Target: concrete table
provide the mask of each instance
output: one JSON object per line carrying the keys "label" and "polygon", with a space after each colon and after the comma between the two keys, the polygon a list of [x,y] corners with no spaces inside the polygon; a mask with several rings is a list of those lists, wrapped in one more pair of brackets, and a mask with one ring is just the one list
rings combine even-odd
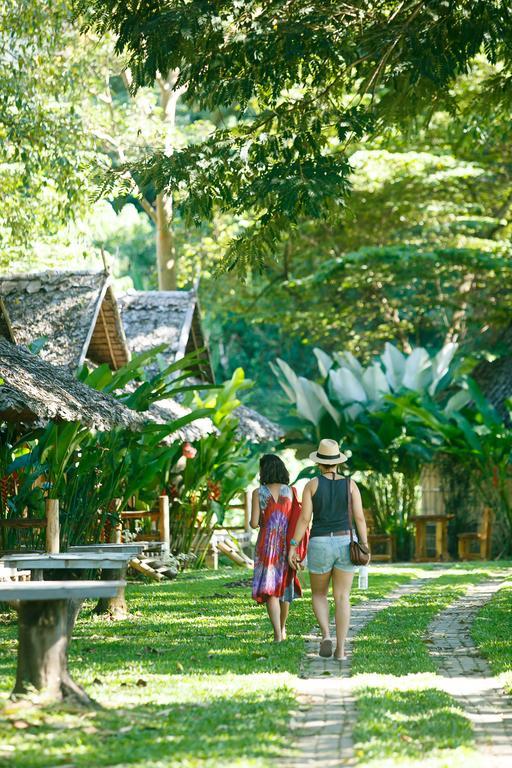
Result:
{"label": "concrete table", "polygon": [[6,566],[25,569],[36,573],[46,570],[81,570],[100,569],[105,570],[118,569],[131,558],[131,553],[114,552],[66,552],[51,554],[13,554],[4,556],[0,559]]}
{"label": "concrete table", "polygon": [[[43,571],[63,570],[74,571],[85,571],[93,569],[101,570],[105,580],[125,580],[128,562],[133,557],[133,553],[104,551],[100,552],[86,551],[82,552],[69,552],[39,555],[10,555],[1,559],[6,565],[31,570],[33,580],[42,579]],[[112,618],[120,619],[126,618],[128,614],[125,593],[125,589],[120,589],[114,596],[100,598],[94,610],[98,614],[108,613]]]}
{"label": "concrete table", "polygon": [[131,542],[126,544],[108,543],[102,543],[83,545],[70,546],[69,553],[99,552],[124,553],[135,555],[140,554],[146,547],[146,542]]}
{"label": "concrete table", "polygon": [[124,581],[56,581],[10,582],[0,584],[0,601],[15,601],[18,613],[18,648],[16,681],[12,696],[26,693],[34,688],[49,697],[57,699],[73,697],[88,705],[93,703],[85,691],[71,679],[68,669],[68,649],[77,613],[76,607],[86,599],[112,597],[126,585]]}

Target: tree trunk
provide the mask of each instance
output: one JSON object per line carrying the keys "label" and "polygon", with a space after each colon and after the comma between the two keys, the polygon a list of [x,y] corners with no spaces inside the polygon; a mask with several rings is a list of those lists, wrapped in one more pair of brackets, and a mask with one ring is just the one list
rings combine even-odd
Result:
{"label": "tree trunk", "polygon": [[[121,587],[116,596],[109,598],[100,598],[92,612],[97,615],[104,615],[109,617],[113,620],[122,620],[127,618],[129,614],[125,594],[125,588]],[[114,570],[111,569],[102,571],[101,579],[105,580],[126,580],[127,565],[122,568]]]}
{"label": "tree trunk", "polygon": [[68,647],[75,620],[81,605],[81,601],[57,600],[43,601],[20,602],[18,610],[18,628],[19,636],[17,674],[12,696],[29,693],[32,689],[43,692],[50,698],[61,700],[65,698],[73,698],[88,706],[95,704],[83,689],[73,681],[68,671]]}
{"label": "tree trunk", "polygon": [[174,236],[172,230],[172,199],[160,193],[156,199],[156,241],[157,261],[158,283],[159,290],[176,290],[177,284],[177,273],[176,256]]}

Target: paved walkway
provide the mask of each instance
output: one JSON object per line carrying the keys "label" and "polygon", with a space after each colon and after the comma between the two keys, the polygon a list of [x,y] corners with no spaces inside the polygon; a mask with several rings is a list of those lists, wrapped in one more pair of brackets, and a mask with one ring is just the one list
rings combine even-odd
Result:
{"label": "paved walkway", "polygon": [[[439,615],[428,628],[426,638],[430,652],[439,666],[439,687],[457,699],[463,707],[474,728],[478,747],[482,754],[481,768],[512,768],[512,707],[505,699],[497,679],[493,678],[488,664],[479,656],[470,636],[470,627],[477,612],[496,592],[503,584],[500,580],[476,586],[470,586],[467,593]],[[347,648],[347,659],[344,663],[318,657],[319,641],[318,633],[306,637],[306,652],[303,658],[297,688],[299,706],[292,723],[291,742],[296,751],[296,756],[286,758],[280,763],[285,768],[332,768],[355,765],[352,736],[357,714],[354,696],[349,679],[351,672],[351,642]],[[381,611],[390,607],[403,596],[416,592],[429,580],[443,574],[436,570],[393,590],[386,598],[362,603],[353,607],[349,636],[349,640],[354,637]]]}
{"label": "paved walkway", "polygon": [[[333,659],[324,659],[318,656],[319,637],[316,633],[306,637],[306,652],[303,658],[297,688],[299,708],[292,722],[292,742],[298,756],[286,758],[282,764],[288,768],[334,768],[338,766],[348,766],[353,764],[353,748],[352,733],[356,718],[355,698],[346,679],[350,676],[351,664],[351,646],[350,639],[357,635],[379,612],[390,607],[403,596],[417,591],[425,584],[426,578],[413,580],[395,589],[386,598],[365,602],[352,607],[346,662],[339,662]],[[432,572],[433,578],[441,574]],[[335,629],[333,625],[332,634],[335,638]]]}
{"label": "paved walkway", "polygon": [[502,582],[493,581],[477,585],[471,585],[466,594],[454,602],[431,623],[426,634],[429,650],[438,667],[438,674],[445,678],[440,687],[456,699],[463,708],[474,729],[478,750],[481,754],[481,764],[483,768],[512,768],[512,704],[500,686],[499,679],[493,677],[488,663],[479,655],[470,635],[471,626],[476,614],[494,595],[502,587]]}

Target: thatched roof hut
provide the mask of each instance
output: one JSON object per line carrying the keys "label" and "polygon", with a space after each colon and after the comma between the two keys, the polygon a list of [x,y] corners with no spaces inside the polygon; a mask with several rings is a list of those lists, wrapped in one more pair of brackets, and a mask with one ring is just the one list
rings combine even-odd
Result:
{"label": "thatched roof hut", "polygon": [[[170,435],[166,438],[165,442],[170,443],[175,442],[178,438],[184,441],[193,442],[199,440],[211,434],[217,434],[218,431],[212,421],[208,418],[202,417],[191,422]],[[161,423],[168,423],[181,418],[191,413],[191,409],[173,399],[164,399],[152,405],[147,413],[150,415],[151,419]]]}
{"label": "thatched roof hut", "polygon": [[257,411],[246,406],[241,405],[234,412],[239,419],[238,432],[240,436],[254,443],[260,443],[276,441],[283,437],[284,432],[282,428]]}
{"label": "thatched roof hut", "polygon": [[106,272],[82,271],[47,271],[38,273],[5,275],[0,277],[0,294],[10,319],[14,341],[19,344],[29,344],[40,338],[47,339],[40,354],[45,361],[74,370],[81,366],[86,358],[97,364],[106,363],[114,370],[126,363],[130,357],[110,277]]}
{"label": "thatched roof hut", "polygon": [[192,352],[199,352],[200,362],[195,374],[202,380],[214,383],[214,378],[209,353],[202,329],[200,311],[196,290],[180,291],[128,291],[118,297],[120,310],[129,348],[132,353],[144,352],[163,344],[167,345],[165,356],[172,362],[180,359]]}
{"label": "thatched roof hut", "polygon": [[140,428],[144,422],[143,417],[125,406],[111,396],[95,390],[79,381],[69,372],[52,365],[26,349],[15,345],[4,338],[0,338],[0,420],[24,423],[56,421],[80,422],[88,426],[104,431],[117,427],[133,429]]}
{"label": "thatched roof hut", "polygon": [[[188,353],[202,349],[200,367],[195,372],[198,389],[202,383],[215,382],[207,344],[202,330],[201,319],[196,290],[189,291],[131,291],[124,294],[119,298],[120,308],[129,348],[132,354],[149,350],[161,344],[167,344],[166,357],[171,361],[178,360]],[[234,413],[239,419],[239,436],[256,443],[278,440],[284,434],[281,428],[256,411],[245,406],[240,406]]]}

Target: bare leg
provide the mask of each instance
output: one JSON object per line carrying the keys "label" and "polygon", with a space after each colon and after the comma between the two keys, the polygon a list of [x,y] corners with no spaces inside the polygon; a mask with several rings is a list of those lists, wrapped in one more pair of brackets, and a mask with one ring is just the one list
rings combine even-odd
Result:
{"label": "bare leg", "polygon": [[331,572],[324,574],[310,574],[310,579],[312,594],[313,609],[319,625],[322,635],[322,639],[330,638],[329,619],[329,606],[327,597],[331,576]]}
{"label": "bare leg", "polygon": [[280,620],[281,634],[282,640],[286,640],[286,623],[289,613],[290,603],[282,601],[280,603]]}
{"label": "bare leg", "polygon": [[354,574],[333,568],[333,593],[335,605],[336,634],[337,640],[337,645],[335,654],[335,658],[340,660],[346,658],[345,653],[345,643],[348,631],[350,619],[350,592]]}
{"label": "bare leg", "polygon": [[281,628],[281,615],[280,602],[277,597],[269,597],[266,602],[267,611],[274,631],[274,641],[279,643],[282,639]]}

